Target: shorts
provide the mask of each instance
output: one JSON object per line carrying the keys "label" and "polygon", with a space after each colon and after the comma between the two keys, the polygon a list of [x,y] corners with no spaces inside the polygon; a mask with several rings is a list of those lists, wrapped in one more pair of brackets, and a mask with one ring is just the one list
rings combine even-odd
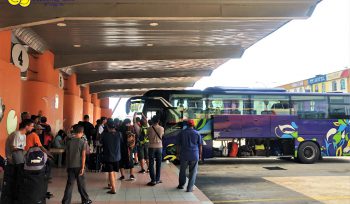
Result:
{"label": "shorts", "polygon": [[148,151],[149,145],[148,143],[146,144],[140,145],[138,148],[138,159],[141,160],[143,159],[148,160]]}
{"label": "shorts", "polygon": [[103,163],[102,170],[102,172],[119,172],[119,163],[118,161],[116,162],[107,162]]}

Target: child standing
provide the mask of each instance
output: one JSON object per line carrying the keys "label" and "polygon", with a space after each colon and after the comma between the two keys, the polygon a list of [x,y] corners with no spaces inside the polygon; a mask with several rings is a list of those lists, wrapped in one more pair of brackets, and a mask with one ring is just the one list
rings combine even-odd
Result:
{"label": "child standing", "polygon": [[70,204],[72,198],[73,184],[74,180],[77,180],[77,184],[78,188],[83,204],[88,204],[92,203],[86,191],[84,173],[85,169],[86,151],[86,146],[87,144],[82,138],[84,134],[84,128],[79,125],[74,125],[73,130],[74,134],[72,138],[67,141],[66,148],[66,158],[68,178],[63,199],[62,200],[62,204]]}

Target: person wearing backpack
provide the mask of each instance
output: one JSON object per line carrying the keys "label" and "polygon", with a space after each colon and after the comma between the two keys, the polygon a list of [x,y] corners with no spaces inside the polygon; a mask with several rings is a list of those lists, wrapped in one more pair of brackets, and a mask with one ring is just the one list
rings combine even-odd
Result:
{"label": "person wearing backpack", "polygon": [[122,126],[120,127],[120,131],[122,135],[122,139],[123,141],[121,145],[121,158],[120,162],[121,172],[121,176],[118,180],[124,180],[125,178],[125,174],[124,169],[130,169],[130,180],[134,180],[135,179],[134,172],[134,164],[133,157],[132,153],[135,146],[136,138],[134,131],[133,133],[133,128],[131,125],[131,120],[126,118],[123,122]]}
{"label": "person wearing backpack", "polygon": [[101,142],[103,150],[102,153],[102,158],[103,164],[102,171],[104,172],[108,172],[109,182],[108,189],[110,186],[111,190],[106,193],[112,194],[116,194],[115,172],[119,172],[119,162],[121,158],[121,154],[120,149],[122,141],[122,138],[121,133],[115,130],[115,125],[113,120],[112,119],[108,119],[107,124],[107,131],[103,132],[101,136]]}
{"label": "person wearing backpack", "polygon": [[86,191],[84,174],[85,172],[86,148],[87,143],[82,138],[84,134],[84,128],[79,125],[75,125],[73,131],[74,136],[67,141],[66,148],[66,161],[68,177],[66,186],[63,199],[62,200],[62,204],[71,204],[72,195],[73,187],[73,182],[77,179],[77,184],[80,195],[82,200],[82,204],[88,204],[92,203]]}
{"label": "person wearing backpack", "polygon": [[[162,182],[160,179],[161,170],[162,154],[162,148],[163,148],[162,144],[162,140],[164,133],[164,128],[159,125],[159,117],[157,116],[153,116],[152,119],[152,126],[148,128],[147,133],[149,140],[149,168],[151,181],[146,185],[153,186]],[[155,174],[154,167],[154,160],[156,160],[156,172]]]}
{"label": "person wearing backpack", "polygon": [[140,173],[146,173],[145,166],[146,163],[147,165],[148,168],[149,166],[148,153],[149,143],[149,139],[147,135],[148,124],[147,123],[147,119],[143,114],[143,118],[138,123],[135,117],[137,115],[134,115],[134,126],[135,130],[138,140],[137,144],[138,148],[138,158],[140,163],[141,169],[139,172]]}
{"label": "person wearing backpack", "polygon": [[24,119],[19,125],[19,130],[12,133],[7,137],[5,145],[5,154],[7,163],[5,167],[4,178],[4,184],[1,195],[1,203],[12,203],[18,200],[19,189],[21,185],[23,178],[23,170],[25,158],[26,135],[29,131],[30,133],[34,127],[33,121],[29,119]]}

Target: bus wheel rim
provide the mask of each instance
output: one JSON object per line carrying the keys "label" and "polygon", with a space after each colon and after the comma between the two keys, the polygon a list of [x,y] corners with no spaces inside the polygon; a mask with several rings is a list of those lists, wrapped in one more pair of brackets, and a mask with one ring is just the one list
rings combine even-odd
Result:
{"label": "bus wheel rim", "polygon": [[306,147],[305,147],[303,151],[304,155],[307,159],[313,159],[315,155],[315,149],[312,147],[308,146]]}

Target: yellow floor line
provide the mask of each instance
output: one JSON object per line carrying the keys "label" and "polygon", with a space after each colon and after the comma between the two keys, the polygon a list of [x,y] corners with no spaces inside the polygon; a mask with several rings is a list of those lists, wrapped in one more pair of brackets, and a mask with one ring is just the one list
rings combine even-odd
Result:
{"label": "yellow floor line", "polygon": [[211,201],[215,204],[226,203],[230,203],[247,202],[261,202],[280,201],[288,201],[307,200],[323,201],[330,200],[350,200],[350,196],[340,196],[328,197],[318,196],[316,197],[311,197],[297,198],[293,197],[287,198],[275,198],[257,199],[250,199],[234,200],[216,201]]}

